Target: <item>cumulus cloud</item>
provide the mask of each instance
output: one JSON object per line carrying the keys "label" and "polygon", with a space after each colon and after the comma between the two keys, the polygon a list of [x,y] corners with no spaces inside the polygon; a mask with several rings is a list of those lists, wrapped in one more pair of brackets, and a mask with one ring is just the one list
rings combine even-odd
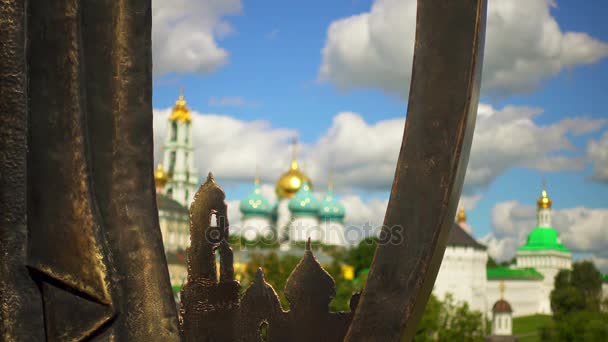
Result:
{"label": "cumulus cloud", "polygon": [[566,119],[547,125],[540,125],[535,122],[536,117],[542,114],[544,110],[537,108],[508,106],[498,110],[487,105],[481,104],[478,111],[478,116],[465,183],[465,191],[473,192],[485,189],[495,178],[511,168],[518,167],[526,167],[547,172],[569,170],[579,170],[583,168],[585,161],[583,155],[567,156],[558,154],[567,151],[576,151],[569,136],[581,136],[601,129],[606,123],[606,119],[595,119],[580,117]]}
{"label": "cumulus cloud", "polygon": [[218,45],[218,40],[233,32],[233,27],[226,21],[222,19],[224,16],[241,13],[242,7],[241,0],[174,0],[172,1],[152,1],[152,39],[154,70],[155,75],[161,75],[169,73],[186,73],[190,72],[203,73],[210,73],[228,62],[229,53]]}
{"label": "cumulus cloud", "polygon": [[[274,181],[286,168],[291,155],[291,151],[288,145],[289,140],[296,136],[296,130],[273,128],[267,121],[242,121],[230,116],[217,114],[202,114],[193,110],[192,132],[196,165],[201,176],[212,170],[217,178],[222,180],[251,182],[257,166],[264,181]],[[155,159],[158,163],[162,158],[162,149],[166,136],[167,119],[170,115],[171,109],[159,110],[154,109]]]}
{"label": "cumulus cloud", "polygon": [[593,172],[592,177],[595,180],[603,182],[608,182],[608,132],[605,132],[602,137],[598,140],[592,140],[588,143],[587,150],[587,156],[592,165]]}
{"label": "cumulus cloud", "polygon": [[[487,29],[482,88],[489,93],[508,94],[525,92],[535,89],[546,79],[570,67],[593,63],[608,56],[608,44],[581,32],[563,32],[550,10],[556,5],[550,0],[490,0],[488,6]],[[320,80],[334,83],[339,89],[366,88],[376,88],[405,97],[409,91],[415,34],[416,0],[375,0],[369,12],[334,21],[328,28],[325,45],[322,50],[322,61],[319,72]]]}
{"label": "cumulus cloud", "polygon": [[[363,193],[384,195],[390,190],[404,127],[404,119],[389,119],[370,124],[358,113],[345,112],[336,114],[331,125],[317,141],[299,146],[299,165],[313,180],[316,191],[324,192],[329,172],[333,170],[335,186],[347,209],[346,224],[359,227],[378,227],[383,221],[387,201],[359,196]],[[582,118],[565,119],[548,125],[537,124],[534,119],[543,113],[539,108],[517,107],[512,106],[498,109],[482,104],[479,109],[478,124],[475,132],[463,196],[460,203],[467,210],[473,209],[481,198],[484,190],[493,180],[511,168],[522,167],[553,171],[580,169],[584,164],[584,157],[579,156],[569,137],[594,132],[606,124],[605,120]],[[292,152],[289,141],[298,135],[295,130],[275,127],[264,121],[243,121],[228,115],[193,113],[193,135],[196,163],[201,176],[212,170],[220,182],[251,183],[257,166],[262,177],[262,191],[271,201],[275,201],[274,182],[288,167]],[[514,201],[498,204],[493,212],[494,232],[483,239],[492,253],[500,258],[508,258],[521,243],[534,226],[534,208],[522,206]],[[155,159],[160,162],[170,108],[154,111]],[[563,237],[581,250],[596,250],[598,246],[583,246],[586,236],[580,241],[569,231],[563,230]],[[578,226],[582,225],[582,217],[594,211],[582,211],[570,213]],[[231,217],[233,228],[238,214],[238,201],[230,210],[236,210]],[[563,212],[558,212],[556,222],[570,222]],[[573,152],[566,156],[557,154],[564,151]],[[602,242],[600,237],[591,242]]]}
{"label": "cumulus cloud", "polygon": [[[599,129],[606,124],[606,120],[583,118],[566,119],[547,125],[539,125],[534,121],[543,111],[538,108],[508,106],[500,109],[481,104],[480,108],[464,188],[465,209],[471,209],[480,198],[480,193],[497,177],[513,167],[525,167],[545,171],[579,170],[584,166],[585,158],[578,155],[570,139],[571,136],[588,134]],[[389,119],[370,124],[359,113],[343,112],[336,115],[331,126],[315,142],[300,145],[299,152],[300,165],[311,178],[318,189],[326,184],[330,169],[336,176],[334,180],[337,187],[345,191],[358,190],[384,192],[389,190],[393,179],[405,122],[403,118]],[[193,111],[193,136],[197,166],[202,175],[212,170],[221,179],[239,182],[252,180],[257,165],[264,181],[274,182],[281,173],[286,171],[291,155],[290,139],[298,135],[295,130],[273,127],[266,121],[242,121],[228,115],[204,114]],[[154,111],[155,155],[158,162],[164,141],[166,124],[170,109]],[[569,156],[560,155],[563,151],[572,152]]]}
{"label": "cumulus cloud", "polygon": [[[592,260],[608,259],[608,209],[595,209],[583,207],[576,207],[557,210],[553,210],[552,223],[555,229],[559,231],[562,242],[572,251],[576,253],[587,253],[592,255]],[[480,240],[488,246],[489,254],[499,260],[508,260],[514,256],[517,247],[525,243],[527,236],[536,225],[536,209],[534,205],[528,205],[515,201],[497,203],[492,211],[492,232]]]}

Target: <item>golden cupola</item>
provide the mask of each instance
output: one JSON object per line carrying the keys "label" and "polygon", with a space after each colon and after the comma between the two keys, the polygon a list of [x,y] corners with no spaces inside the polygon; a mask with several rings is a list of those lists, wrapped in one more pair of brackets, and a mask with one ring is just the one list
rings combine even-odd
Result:
{"label": "golden cupola", "polygon": [[457,222],[460,223],[466,223],[467,217],[465,212],[464,207],[460,207],[460,208],[457,214]]}
{"label": "golden cupola", "polygon": [[293,157],[290,168],[287,172],[283,173],[277,181],[275,190],[277,195],[280,199],[287,198],[292,198],[305,182],[309,184],[308,185],[312,190],[312,184],[310,180],[304,173],[300,171],[297,160],[296,155],[296,143],[294,140],[293,147]]}
{"label": "golden cupola", "polygon": [[170,121],[176,121],[184,123],[191,123],[192,119],[190,114],[190,110],[186,107],[186,102],[183,95],[179,95],[178,99],[173,107],[172,112],[169,118]]}
{"label": "golden cupola", "polygon": [[162,164],[158,164],[158,165],[154,173],[154,178],[157,189],[161,189],[165,186],[169,179],[168,175],[165,171]]}
{"label": "golden cupola", "polygon": [[551,208],[552,204],[552,200],[548,197],[547,192],[545,189],[543,189],[541,195],[538,199],[537,201],[537,205],[539,209],[547,209]]}

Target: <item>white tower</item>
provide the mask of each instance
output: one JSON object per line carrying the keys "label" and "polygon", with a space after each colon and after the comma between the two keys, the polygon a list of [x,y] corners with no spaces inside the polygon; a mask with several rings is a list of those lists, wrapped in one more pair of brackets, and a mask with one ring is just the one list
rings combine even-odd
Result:
{"label": "white tower", "polygon": [[291,214],[289,208],[289,202],[303,186],[305,182],[312,191],[312,184],[310,180],[300,169],[297,160],[297,142],[294,138],[293,143],[293,156],[289,170],[282,174],[278,180],[275,189],[277,197],[277,202],[275,210],[275,226],[277,235],[279,241],[284,241],[289,235],[288,227],[290,222]]}
{"label": "white tower", "polygon": [[501,293],[501,298],[493,306],[492,311],[493,315],[492,322],[492,336],[512,336],[512,310],[511,306],[503,297],[505,287],[504,282],[500,282],[502,283],[499,285]]}
{"label": "white tower", "polygon": [[551,212],[552,202],[543,186],[541,194],[537,201],[537,227],[531,231],[528,236],[526,244],[517,249],[516,262],[518,268],[533,268],[540,272],[544,277],[540,303],[536,313],[551,314],[550,298],[550,294],[554,287],[554,279],[558,272],[563,269],[571,269],[572,255],[570,251],[561,241],[558,231],[551,227]]}
{"label": "white tower", "polygon": [[314,241],[320,241],[322,236],[319,225],[318,213],[320,206],[320,202],[313,194],[308,182],[304,182],[302,186],[295,196],[289,200],[288,207],[292,218],[289,224],[289,242],[306,242],[309,238]]}
{"label": "white tower", "polygon": [[333,192],[333,182],[330,175],[330,180],[328,186],[328,190],[322,203],[321,204],[318,215],[321,223],[322,242],[327,245],[333,245],[342,246],[346,244],[345,238],[344,225],[345,209],[342,203],[338,201]]}
{"label": "white tower", "polygon": [[169,176],[169,180],[165,187],[165,194],[184,206],[189,207],[195,193],[199,184],[198,172],[194,165],[194,151],[191,131],[192,119],[184,98],[181,94],[176,102],[168,121],[168,126],[164,149],[164,165]]}
{"label": "white tower", "polygon": [[241,228],[241,235],[248,240],[255,240],[261,238],[268,238],[272,236],[272,224],[271,220],[272,212],[272,208],[268,200],[261,193],[259,176],[256,174],[255,182],[253,191],[244,199],[240,203],[240,210],[242,215]]}

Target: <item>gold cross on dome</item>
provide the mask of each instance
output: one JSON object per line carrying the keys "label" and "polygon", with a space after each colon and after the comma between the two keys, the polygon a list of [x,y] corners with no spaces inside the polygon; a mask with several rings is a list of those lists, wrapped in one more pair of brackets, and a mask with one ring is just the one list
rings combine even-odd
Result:
{"label": "gold cross on dome", "polygon": [[503,299],[506,286],[505,287],[504,281],[501,280],[499,286],[500,295],[500,299]]}

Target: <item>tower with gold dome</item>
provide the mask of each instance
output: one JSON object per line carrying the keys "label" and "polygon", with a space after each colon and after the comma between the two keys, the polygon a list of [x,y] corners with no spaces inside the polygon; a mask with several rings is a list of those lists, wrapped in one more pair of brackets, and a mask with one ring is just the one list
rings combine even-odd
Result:
{"label": "tower with gold dome", "polygon": [[554,279],[558,272],[563,269],[570,269],[572,265],[572,255],[569,249],[563,244],[557,231],[552,227],[551,220],[551,215],[552,201],[547,192],[544,186],[541,194],[537,201],[537,225],[530,233],[525,244],[517,249],[516,258],[516,263],[518,268],[534,268],[544,276],[543,282],[541,299],[543,298],[538,311],[542,313],[551,313],[550,300],[550,294],[554,286]]}
{"label": "tower with gold dome", "polygon": [[308,176],[301,171],[297,159],[297,141],[294,139],[292,143],[293,153],[289,169],[280,176],[276,183],[275,190],[277,198],[277,202],[275,206],[275,228],[279,241],[289,240],[289,226],[292,219],[292,214],[289,208],[289,202],[306,183],[309,191],[312,192],[313,188],[312,183]]}
{"label": "tower with gold dome", "polygon": [[163,190],[164,194],[184,206],[189,207],[190,204],[199,184],[199,176],[194,161],[194,151],[192,139],[192,117],[184,96],[180,95],[177,100],[168,119],[167,132],[165,140],[163,164],[168,178]]}

